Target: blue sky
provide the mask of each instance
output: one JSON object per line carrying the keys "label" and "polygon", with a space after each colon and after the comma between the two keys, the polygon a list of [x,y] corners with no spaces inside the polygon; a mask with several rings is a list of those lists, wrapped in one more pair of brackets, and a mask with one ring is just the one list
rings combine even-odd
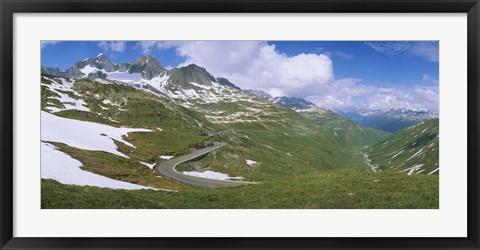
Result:
{"label": "blue sky", "polygon": [[[365,83],[372,84],[390,83],[404,85],[409,85],[416,84],[422,79],[424,74],[427,74],[438,79],[438,62],[428,61],[421,57],[413,56],[405,53],[393,55],[378,52],[365,42],[350,42],[304,42],[301,46],[297,46],[288,42],[273,42],[278,50],[283,52],[291,56],[300,53],[327,53],[331,58],[334,64],[335,76],[341,78],[353,77],[362,79]],[[438,43],[435,42],[431,45],[438,48]]]}
{"label": "blue sky", "polygon": [[265,41],[131,41],[79,41],[49,42],[43,41],[41,62],[43,66],[65,69],[71,66],[77,61],[104,53],[115,63],[130,62],[145,54],[154,55],[165,67],[177,67],[195,63],[205,68],[214,75],[227,78],[242,88],[252,88],[266,91],[273,95],[282,95],[302,97],[326,107],[336,110],[406,108],[417,110],[438,110],[439,47],[437,41]]}

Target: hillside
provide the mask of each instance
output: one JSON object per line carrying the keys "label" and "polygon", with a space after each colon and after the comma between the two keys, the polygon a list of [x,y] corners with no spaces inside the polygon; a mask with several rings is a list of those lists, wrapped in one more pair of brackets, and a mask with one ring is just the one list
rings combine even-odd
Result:
{"label": "hillside", "polygon": [[358,149],[375,144],[385,139],[390,136],[390,134],[382,131],[360,125],[339,116],[332,111],[326,110],[312,109],[314,110],[304,110],[299,113],[312,120],[317,124],[323,127],[331,130],[333,134],[346,144]]}
{"label": "hillside", "polygon": [[[432,138],[419,139],[431,132],[413,130],[390,137],[388,133],[365,127],[339,116],[330,110],[318,107],[302,98],[278,97],[272,98],[262,91],[244,91],[225,78],[213,76],[206,69],[194,64],[166,70],[153,56],[143,56],[131,62],[116,64],[102,54],[95,57],[85,59],[64,70],[42,67],[41,81],[41,125],[42,173],[42,207],[100,207],[117,202],[113,207],[198,208],[222,207],[265,208],[287,208],[300,207],[319,208],[390,207],[390,203],[377,201],[386,197],[372,195],[385,188],[390,189],[393,181],[405,188],[397,192],[402,208],[438,206],[438,179],[433,176],[410,178],[402,173],[374,173],[361,152],[366,152],[379,169],[391,168],[383,163],[385,155],[398,153],[398,159],[405,159],[408,164],[391,167],[412,174],[421,168],[410,171],[409,166],[434,156],[421,157],[426,148],[419,148],[420,153],[404,148],[411,144],[416,149]],[[176,171],[197,177],[235,181],[255,182],[255,185],[214,189],[202,189],[157,173],[155,167],[165,162],[211,146],[218,142],[223,146],[176,166]],[[424,202],[416,205],[417,196],[412,196],[408,186],[424,182],[429,184],[418,195],[431,197]],[[104,197],[103,191],[113,196],[126,197],[127,201],[139,201],[138,205],[126,204],[115,197]],[[71,192],[78,192],[82,196],[70,202],[62,201]],[[235,200],[241,196],[245,198],[239,203]],[[210,200],[202,205],[198,200]],[[408,140],[407,134],[417,139]],[[438,137],[436,146],[438,158]],[[383,145],[377,143],[386,139]],[[354,183],[365,185],[361,188]],[[265,202],[258,199],[264,196]]]}
{"label": "hillside", "polygon": [[303,116],[313,121],[314,123],[327,130],[334,135],[346,146],[350,146],[357,149],[377,143],[387,138],[390,134],[389,133],[360,125],[340,116],[328,109],[319,107],[312,103],[302,98],[286,97],[276,97],[274,98],[265,92],[256,90],[245,90],[249,94],[274,103],[282,107],[294,110]]}
{"label": "hillside", "polygon": [[394,170],[408,173],[409,175],[416,174],[439,174],[439,119],[431,119],[408,128],[396,133],[391,137],[386,140],[375,145],[367,149],[368,158],[371,160],[371,163],[377,166],[379,170]]}
{"label": "hillside", "polygon": [[[416,208],[437,209],[439,201],[439,185],[437,176],[419,175],[409,176],[399,173],[366,173],[355,171],[328,171],[305,175],[281,178],[277,178],[254,185],[229,188],[207,189],[198,188],[185,190],[180,192],[161,192],[150,190],[119,190],[94,187],[81,187],[73,185],[64,185],[52,180],[42,180],[42,205],[42,209],[74,208],[87,209],[96,209],[100,208],[111,209],[117,208],[126,209],[138,208],[159,209],[216,209],[220,208],[231,209],[372,209],[412,209]],[[55,193],[55,195],[43,195],[45,193]]]}
{"label": "hillside", "polygon": [[[296,112],[247,95],[237,89],[211,82],[211,86],[190,82],[182,82],[182,89],[172,81],[167,80],[163,85],[165,89],[145,83],[123,82],[104,79],[81,78],[73,79],[42,75],[42,109],[57,116],[108,125],[114,127],[128,127],[148,129],[152,132],[136,133],[129,133],[125,140],[135,148],[116,142],[119,151],[130,159],[126,165],[134,164],[140,168],[144,165],[162,162],[161,155],[175,156],[180,155],[213,141],[227,142],[227,146],[198,160],[178,166],[183,171],[203,171],[207,170],[242,177],[246,180],[264,180],[274,176],[286,176],[303,174],[313,171],[350,167],[365,169],[365,165],[359,156],[352,160],[352,150],[331,133]],[[68,154],[81,162],[92,162],[92,166],[84,166],[83,168],[117,180],[126,180],[115,170],[98,169],[93,163],[103,160],[91,158],[106,158],[105,154],[91,154],[81,148],[73,148],[71,144],[58,145],[53,141],[48,141],[59,150]],[[134,182],[158,188],[174,188],[171,183],[162,184],[160,179],[145,183],[139,176]],[[114,162],[123,161],[119,156],[107,155]]]}

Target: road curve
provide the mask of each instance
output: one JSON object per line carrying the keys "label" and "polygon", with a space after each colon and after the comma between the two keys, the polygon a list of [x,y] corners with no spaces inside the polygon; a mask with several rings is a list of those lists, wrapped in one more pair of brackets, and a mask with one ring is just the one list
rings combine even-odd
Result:
{"label": "road curve", "polygon": [[244,185],[249,184],[253,184],[252,182],[248,182],[230,181],[209,179],[191,176],[186,175],[176,171],[175,167],[179,164],[192,160],[224,146],[226,143],[215,142],[213,146],[204,148],[188,154],[176,157],[160,164],[155,167],[155,171],[159,174],[194,186],[211,188],[216,187],[227,187]]}

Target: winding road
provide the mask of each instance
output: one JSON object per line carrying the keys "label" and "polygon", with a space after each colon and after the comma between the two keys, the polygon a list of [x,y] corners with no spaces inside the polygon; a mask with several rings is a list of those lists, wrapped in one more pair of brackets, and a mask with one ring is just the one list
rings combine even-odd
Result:
{"label": "winding road", "polygon": [[219,180],[209,179],[191,176],[185,175],[175,170],[175,167],[179,164],[192,160],[224,146],[225,146],[225,143],[215,142],[213,146],[204,148],[188,154],[176,157],[160,164],[155,167],[155,171],[159,174],[194,186],[211,188],[216,187],[227,187],[244,185],[251,184],[255,184],[252,182],[245,182],[235,181]]}

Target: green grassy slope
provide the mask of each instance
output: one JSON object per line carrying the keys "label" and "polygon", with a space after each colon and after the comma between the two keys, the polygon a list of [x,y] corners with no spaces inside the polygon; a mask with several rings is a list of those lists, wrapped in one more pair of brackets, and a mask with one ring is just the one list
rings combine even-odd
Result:
{"label": "green grassy slope", "polygon": [[[293,111],[259,99],[242,95],[238,90],[220,90],[230,101],[207,102],[201,98],[184,100],[193,107],[179,105],[177,101],[160,93],[156,94],[107,80],[76,79],[72,88],[75,93],[64,92],[75,99],[82,99],[90,111],[64,110],[54,114],[64,117],[116,126],[147,128],[153,132],[132,133],[123,138],[133,144],[135,149],[116,141],[119,151],[130,157],[129,159],[103,152],[82,150],[62,144],[55,144],[59,150],[82,162],[84,170],[113,178],[156,188],[179,190],[179,192],[127,191],[65,185],[49,180],[42,181],[42,207],[47,208],[69,207],[74,208],[133,208],[234,208],[370,208],[416,208],[438,207],[438,179],[434,176],[410,178],[403,173],[371,173],[358,150],[362,146],[378,140],[385,135],[366,130],[364,134],[351,133],[352,130],[363,131],[344,120],[316,120]],[[156,177],[153,171],[139,162],[161,163],[160,155],[182,155],[209,141],[223,141],[227,145],[196,160],[180,165],[178,170],[211,170],[235,176],[242,176],[248,181],[260,181],[260,184],[244,187],[220,189],[200,189],[169,179]],[[57,102],[58,94],[48,90],[48,84],[61,84],[61,80],[42,75],[42,110],[50,112],[47,107],[66,108],[61,102]],[[413,192],[409,189],[422,184],[426,186],[419,191]],[[257,161],[255,165],[248,165],[246,160]],[[204,88],[198,86],[198,93]],[[388,190],[382,193],[378,190]]]}
{"label": "green grassy slope", "polygon": [[[117,142],[118,150],[135,160],[149,163],[160,162],[159,155],[179,155],[187,153],[192,147],[206,141],[221,141],[227,143],[225,147],[194,162],[181,165],[181,170],[212,170],[236,176],[241,176],[249,180],[263,180],[276,176],[293,176],[321,170],[347,168],[368,169],[361,158],[333,134],[312,121],[293,111],[259,99],[248,99],[235,89],[222,89],[225,95],[231,95],[238,100],[233,102],[204,103],[200,100],[188,100],[197,107],[193,111],[178,105],[168,97],[147,92],[126,85],[105,80],[85,79],[75,79],[72,88],[77,96],[85,102],[90,111],[66,110],[54,113],[56,115],[81,120],[102,123],[106,125],[148,128],[154,131],[147,133],[131,133],[127,140],[135,145],[133,149]],[[210,114],[221,113],[219,120],[208,118]],[[51,93],[44,91],[45,99],[51,102]],[[245,160],[253,160],[259,163],[251,167]],[[80,159],[79,154],[72,156],[84,163],[87,159]],[[90,153],[88,157],[102,157]],[[233,116],[236,118],[226,119],[220,118]],[[48,83],[45,76],[41,80]],[[62,82],[58,79],[54,79],[58,83]]]}
{"label": "green grassy slope", "polygon": [[361,125],[353,122],[345,118],[339,116],[333,112],[329,110],[322,110],[321,112],[317,111],[307,112],[302,112],[301,114],[308,118],[313,120],[317,124],[329,130],[341,141],[345,144],[351,146],[355,148],[363,148],[366,146],[373,145],[377,143],[386,139],[390,134],[382,131],[371,128],[368,128]]}
{"label": "green grassy slope", "polygon": [[[264,112],[252,118],[243,119],[257,119],[251,122],[238,122],[218,123],[217,125],[225,132],[215,138],[228,144],[217,153],[210,154],[195,162],[180,165],[182,170],[212,170],[227,173],[236,176],[242,176],[252,180],[263,180],[272,176],[293,176],[321,170],[351,168],[349,169],[367,170],[368,168],[360,154],[344,141],[339,140],[339,138],[322,126],[292,110],[283,108],[264,101]],[[236,106],[232,104],[222,108],[222,103],[214,107],[216,111],[220,109],[227,113],[234,113],[241,108],[258,108],[259,103],[246,103]],[[253,166],[247,165],[246,160],[251,160],[259,162]]]}
{"label": "green grassy slope", "polygon": [[383,142],[381,142],[367,149],[367,153],[373,164],[377,165],[380,170],[392,170],[403,171],[411,174],[418,173],[428,174],[431,173],[438,174],[439,162],[439,119],[435,118],[421,123],[405,129],[398,132]]}
{"label": "green grassy slope", "polygon": [[[215,127],[202,116],[185,108],[174,104],[174,102],[165,97],[160,96],[124,85],[111,82],[111,84],[106,84],[93,79],[76,79],[73,88],[87,104],[91,112],[72,111],[72,110],[54,113],[57,115],[82,120],[90,120],[94,117],[113,118],[120,125],[126,126],[151,128],[154,129],[158,127],[168,127],[186,130],[186,132],[198,133]],[[112,124],[110,120],[104,121],[100,120],[92,120],[96,122]]]}
{"label": "green grassy slope", "polygon": [[338,209],[345,208],[395,208],[399,209],[420,208],[438,208],[438,176],[417,175],[409,177],[402,173],[369,173],[354,171],[340,171],[336,170],[295,177],[276,178],[254,185],[227,188],[211,189],[193,188],[178,192],[172,192],[145,190],[132,191],[105,189],[93,187],[82,187],[71,185],[64,185],[52,180],[42,180],[42,208],[201,208],[328,208]]}

